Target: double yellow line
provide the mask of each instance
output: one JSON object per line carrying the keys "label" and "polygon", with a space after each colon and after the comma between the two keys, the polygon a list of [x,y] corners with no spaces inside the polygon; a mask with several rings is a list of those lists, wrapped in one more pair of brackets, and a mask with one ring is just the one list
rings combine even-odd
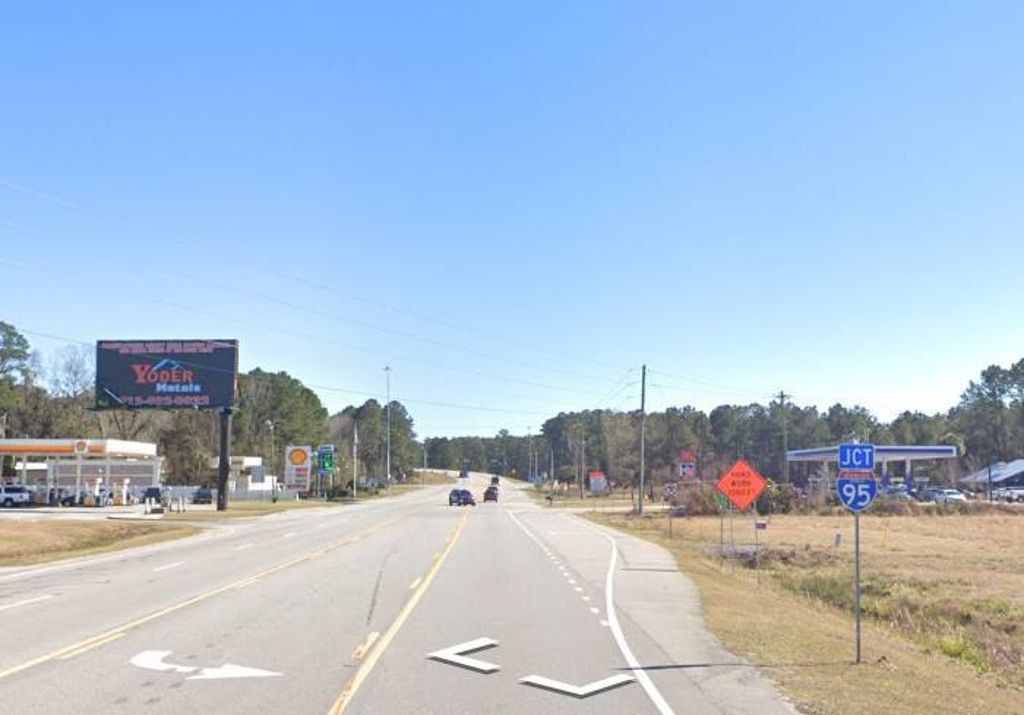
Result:
{"label": "double yellow line", "polygon": [[363,654],[365,658],[353,677],[345,687],[329,710],[327,715],[341,715],[345,710],[392,641],[409,617],[434,579],[453,548],[461,533],[468,518],[469,512],[464,512],[453,532],[446,540],[446,547],[434,560],[434,564],[422,579],[400,612],[384,634],[375,640],[368,643]]}
{"label": "double yellow line", "polygon": [[0,679],[6,678],[45,663],[56,660],[65,660],[118,639],[128,632],[141,626],[212,598],[229,591],[250,585],[264,578],[304,562],[320,557],[346,545],[352,544],[373,533],[388,527],[406,518],[408,514],[380,522],[343,539],[234,582],[141,617],[94,636],[75,643],[0,671]]}

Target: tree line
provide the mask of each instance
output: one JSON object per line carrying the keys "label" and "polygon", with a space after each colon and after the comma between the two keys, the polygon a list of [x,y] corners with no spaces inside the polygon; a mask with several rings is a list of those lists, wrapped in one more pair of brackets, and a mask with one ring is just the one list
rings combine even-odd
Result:
{"label": "tree line", "polygon": [[[945,444],[959,447],[961,459],[927,465],[933,479],[949,483],[965,471],[1024,456],[1024,359],[1009,367],[990,366],[968,385],[956,406],[936,415],[906,410],[889,423],[880,420],[864,407],[835,404],[825,410],[776,400],[765,404],[721,405],[708,412],[684,405],[646,415],[645,467],[652,484],[674,479],[681,449],[696,451],[698,476],[714,478],[741,456],[776,482],[783,478],[783,433],[790,449],[820,446],[856,439],[877,444]],[[0,424],[7,436],[113,438],[157,442],[168,481],[179,483],[207,482],[213,476],[207,462],[218,452],[217,414],[206,411],[93,411],[94,353],[90,346],[69,345],[44,358],[14,326],[0,321]],[[391,402],[391,475],[401,479],[426,461],[431,468],[502,473],[526,478],[531,473],[552,473],[561,482],[574,483],[590,470],[601,470],[620,485],[635,482],[639,469],[639,411],[593,410],[561,413],[546,420],[537,435],[511,435],[506,429],[491,437],[437,437],[417,441],[412,414],[399,401]],[[358,436],[358,474],[384,476],[386,456],[386,406],[373,399],[330,415],[315,392],[285,372],[270,372],[257,368],[238,376],[238,393],[232,433],[232,453],[262,456],[271,473],[281,473],[285,445],[334,443],[338,448],[337,465],[343,476],[352,474],[352,446]],[[794,465],[790,477],[799,484],[811,476],[806,465]]]}

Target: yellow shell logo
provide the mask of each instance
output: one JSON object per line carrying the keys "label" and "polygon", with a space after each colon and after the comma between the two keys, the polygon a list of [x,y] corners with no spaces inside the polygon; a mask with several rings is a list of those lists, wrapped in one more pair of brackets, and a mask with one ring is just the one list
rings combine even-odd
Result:
{"label": "yellow shell logo", "polygon": [[289,454],[289,461],[294,465],[302,465],[306,463],[308,457],[306,451],[301,449],[293,449]]}

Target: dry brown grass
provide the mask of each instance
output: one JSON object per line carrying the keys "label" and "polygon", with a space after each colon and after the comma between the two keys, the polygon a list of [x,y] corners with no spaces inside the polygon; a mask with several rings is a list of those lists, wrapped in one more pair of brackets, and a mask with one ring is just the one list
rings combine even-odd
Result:
{"label": "dry brown grass", "polygon": [[0,521],[0,566],[21,566],[141,546],[192,535],[200,531],[197,527],[181,524],[119,521],[47,519]]}
{"label": "dry brown grass", "polygon": [[[673,538],[669,539],[667,519],[595,514],[591,518],[663,544],[676,555],[681,567],[702,589],[706,621],[727,647],[761,665],[804,712],[819,715],[965,715],[1024,715],[1024,674],[1019,660],[1024,627],[1024,552],[1021,548],[1024,518],[1011,516],[864,517],[862,523],[865,624],[865,664],[853,666],[853,626],[847,607],[852,596],[852,517],[775,516],[767,529],[768,551],[760,586],[751,568],[737,567],[735,576],[717,557],[721,522],[713,517],[673,520]],[[753,543],[753,523],[749,517],[736,519],[737,544]],[[843,536],[840,548],[834,546],[837,531]],[[725,521],[725,538],[728,545],[729,529]]]}

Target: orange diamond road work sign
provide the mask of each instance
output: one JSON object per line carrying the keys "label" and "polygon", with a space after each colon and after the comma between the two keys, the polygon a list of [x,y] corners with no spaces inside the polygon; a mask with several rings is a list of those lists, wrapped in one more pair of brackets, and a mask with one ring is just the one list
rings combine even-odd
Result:
{"label": "orange diamond road work sign", "polygon": [[767,486],[767,480],[743,460],[739,460],[733,466],[717,483],[717,487],[733,504],[740,511],[746,510],[761,494]]}

